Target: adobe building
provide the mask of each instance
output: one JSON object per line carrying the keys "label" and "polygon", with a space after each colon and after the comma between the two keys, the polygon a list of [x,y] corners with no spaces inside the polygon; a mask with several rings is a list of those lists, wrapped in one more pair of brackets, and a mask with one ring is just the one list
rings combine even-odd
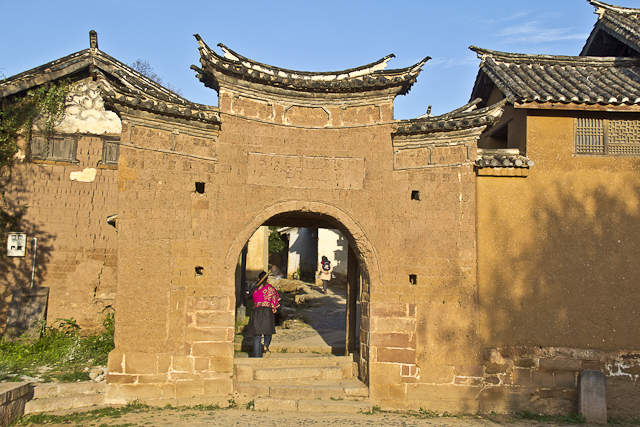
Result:
{"label": "adobe building", "polygon": [[[246,244],[262,225],[338,229],[348,242],[348,348],[359,362],[356,375],[368,390],[369,401],[383,407],[474,413],[533,411],[549,413],[577,412],[582,370],[605,373],[609,416],[639,415],[637,379],[640,372],[636,269],[639,200],[637,111],[640,100],[640,61],[634,58],[570,57],[509,54],[474,48],[482,59],[471,102],[449,114],[394,121],[393,98],[407,93],[429,58],[402,70],[385,69],[392,55],[367,65],[333,73],[292,71],[255,62],[221,45],[221,56],[199,39],[201,66],[192,67],[205,86],[218,91],[219,107],[194,105],[98,50],[97,35],[92,32],[90,48],[0,82],[2,97],[19,96],[32,87],[67,78],[73,82],[64,119],[48,142],[37,128],[29,142],[24,140],[6,193],[12,203],[29,204],[22,230],[39,238],[37,285],[50,288],[48,320],[73,316],[88,328],[97,326],[103,313],[116,310],[116,348],[109,356],[109,396],[116,401],[136,399],[154,404],[225,401],[238,384],[233,340],[239,265]],[[583,55],[609,54],[610,37],[630,48],[632,36],[608,30],[610,23],[638,19],[640,10],[614,7],[592,0],[601,17]],[[2,261],[9,279],[3,291],[6,300],[16,287],[26,286],[30,263],[27,257]],[[361,294],[359,343],[353,341],[355,296]]]}

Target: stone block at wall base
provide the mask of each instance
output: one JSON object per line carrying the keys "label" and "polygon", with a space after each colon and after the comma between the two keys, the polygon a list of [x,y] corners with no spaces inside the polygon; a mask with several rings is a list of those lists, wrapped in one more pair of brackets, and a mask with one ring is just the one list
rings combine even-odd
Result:
{"label": "stone block at wall base", "polygon": [[7,426],[24,414],[26,402],[33,398],[33,386],[29,383],[6,383],[4,384],[0,384],[0,427]]}

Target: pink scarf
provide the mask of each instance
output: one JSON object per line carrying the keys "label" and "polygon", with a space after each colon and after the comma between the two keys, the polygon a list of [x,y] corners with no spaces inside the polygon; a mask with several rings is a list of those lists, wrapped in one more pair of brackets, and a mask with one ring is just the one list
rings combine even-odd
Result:
{"label": "pink scarf", "polygon": [[279,301],[280,299],[278,293],[274,287],[271,284],[267,283],[266,284],[257,289],[253,292],[253,307],[270,307],[275,314],[277,307],[279,307]]}

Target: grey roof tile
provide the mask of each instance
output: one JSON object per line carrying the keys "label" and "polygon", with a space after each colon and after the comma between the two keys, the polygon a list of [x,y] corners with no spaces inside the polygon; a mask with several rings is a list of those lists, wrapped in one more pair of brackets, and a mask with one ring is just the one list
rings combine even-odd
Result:
{"label": "grey roof tile", "polygon": [[469,48],[476,52],[481,59],[480,72],[473,90],[471,98],[486,96],[486,79],[481,78],[483,74],[500,89],[510,103],[541,102],[551,102],[585,104],[640,104],[640,58],[613,58],[516,54],[493,51],[472,46]]}
{"label": "grey roof tile", "polygon": [[[14,95],[44,83],[71,76],[75,73],[85,69],[99,82],[106,102],[117,104],[136,109],[143,109],[162,114],[167,113],[184,118],[195,118],[210,123],[220,123],[219,112],[217,108],[191,102],[169,90],[121,62],[94,47],[86,49],[10,77],[0,82],[0,97],[6,97]],[[194,115],[193,111],[199,112]]]}
{"label": "grey roof tile", "polygon": [[[635,51],[635,53],[640,55],[640,9],[623,7],[612,5],[596,0],[589,0],[590,4],[596,7],[596,13],[599,17],[595,26],[580,55],[600,55],[603,53],[593,51],[602,49],[595,46],[598,44],[597,38],[601,37],[598,33],[601,31],[611,36]],[[612,54],[610,52],[605,54]]]}
{"label": "grey roof tile", "polygon": [[190,67],[197,73],[197,78],[208,86],[218,90],[219,86],[218,79],[223,75],[263,85],[272,86],[294,91],[305,92],[337,93],[348,92],[361,92],[397,88],[397,94],[406,94],[416,80],[421,68],[431,57],[427,57],[414,65],[403,69],[391,70],[385,70],[387,62],[396,55],[391,54],[373,63],[358,67],[341,71],[329,72],[319,72],[297,71],[267,65],[247,58],[235,52],[222,44],[217,44],[226,55],[220,56],[208,46],[197,33],[195,37],[200,45],[201,63],[202,68],[195,66]]}

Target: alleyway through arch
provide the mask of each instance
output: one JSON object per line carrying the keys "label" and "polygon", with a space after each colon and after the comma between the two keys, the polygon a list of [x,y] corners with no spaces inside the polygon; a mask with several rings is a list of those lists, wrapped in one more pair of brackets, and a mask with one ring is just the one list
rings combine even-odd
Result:
{"label": "alleyway through arch", "polygon": [[[282,306],[280,310],[280,320],[270,348],[272,353],[323,353],[344,354],[346,335],[346,285],[335,282],[330,282],[326,296],[320,286],[297,280],[278,279],[270,277],[269,281],[278,289],[282,297]],[[237,350],[251,351],[251,336],[245,333],[237,333],[235,341]],[[359,334],[359,328],[356,328],[356,334]]]}

